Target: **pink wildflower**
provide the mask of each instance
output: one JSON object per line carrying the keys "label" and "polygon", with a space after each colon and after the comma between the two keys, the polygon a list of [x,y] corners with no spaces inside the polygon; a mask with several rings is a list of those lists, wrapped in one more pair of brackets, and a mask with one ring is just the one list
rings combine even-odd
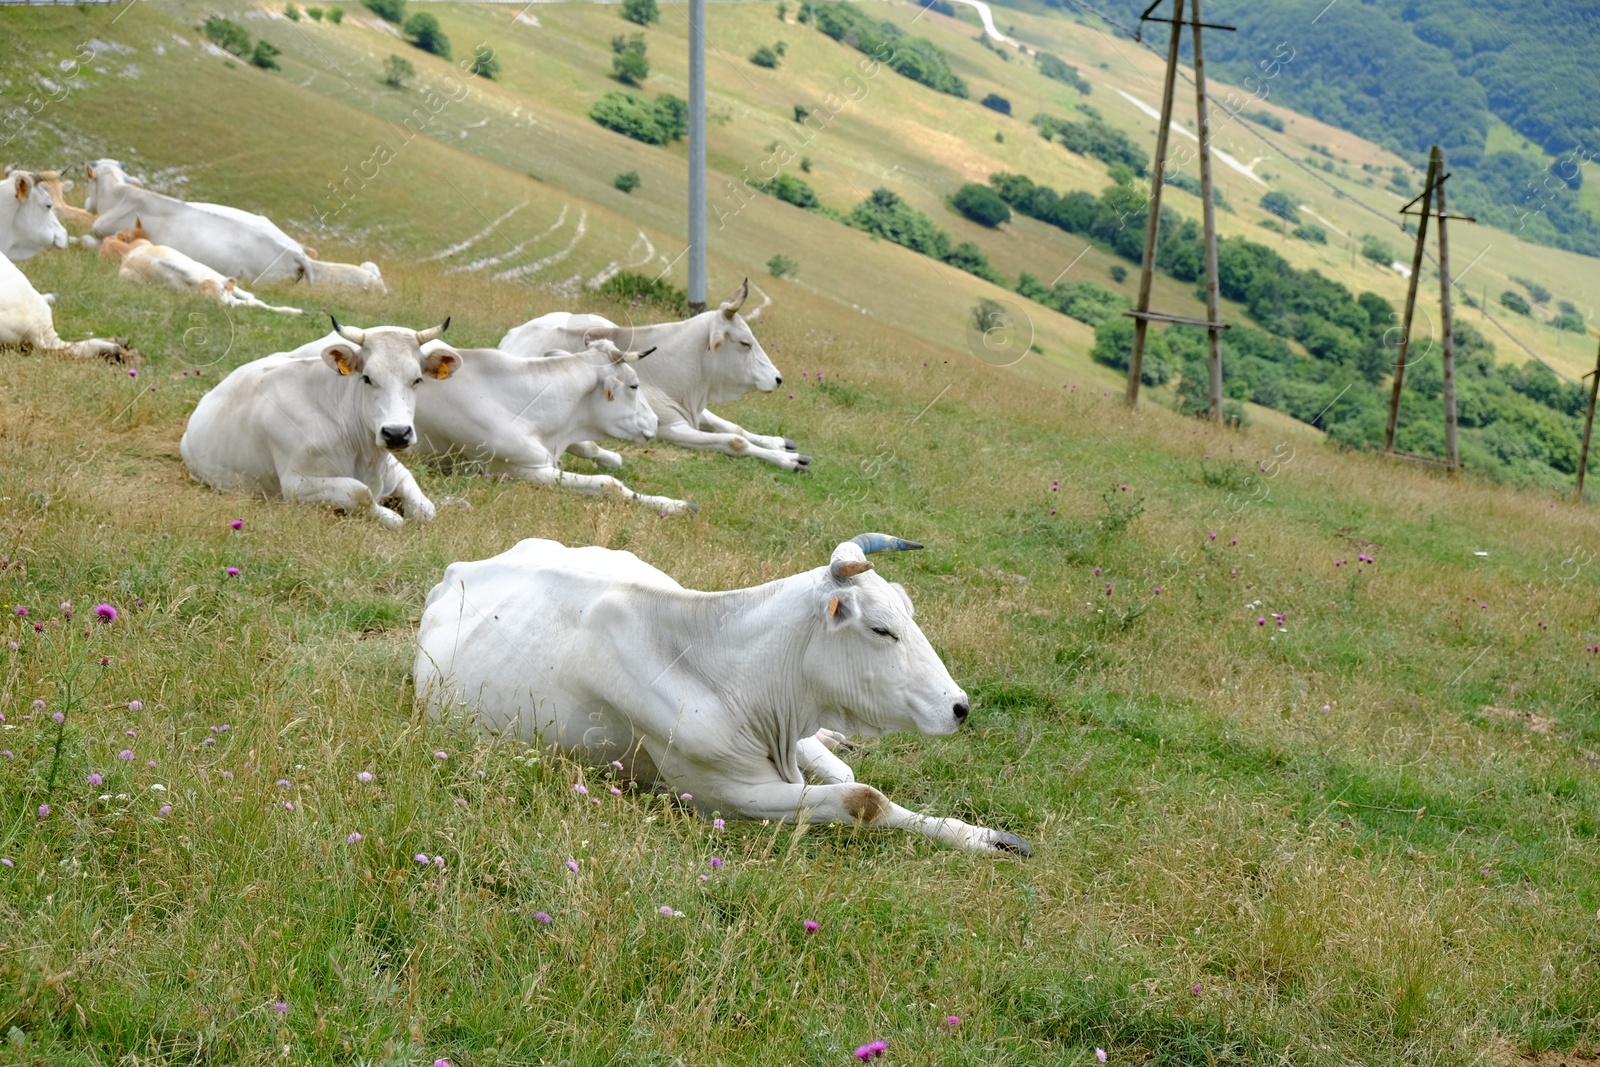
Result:
{"label": "pink wildflower", "polygon": [[97,619],[103,622],[108,623],[114,622],[117,618],[118,614],[116,609],[111,605],[107,603],[102,603],[95,606],[93,612]]}
{"label": "pink wildflower", "polygon": [[803,928],[807,934],[815,934],[820,928],[820,924],[813,920],[808,919],[803,922]]}

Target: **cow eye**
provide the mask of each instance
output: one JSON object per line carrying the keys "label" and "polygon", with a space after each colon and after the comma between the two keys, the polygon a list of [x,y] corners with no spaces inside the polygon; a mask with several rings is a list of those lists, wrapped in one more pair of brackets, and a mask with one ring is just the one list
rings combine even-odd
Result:
{"label": "cow eye", "polygon": [[634,384],[629,386],[630,390],[636,390],[640,387],[636,384]]}
{"label": "cow eye", "polygon": [[422,384],[423,378],[419,376],[412,384],[413,389],[416,385]]}
{"label": "cow eye", "polygon": [[751,342],[747,341],[741,341],[742,348],[748,349],[752,347]]}
{"label": "cow eye", "polygon": [[362,374],[362,382],[370,386],[373,384],[369,376]]}
{"label": "cow eye", "polygon": [[883,627],[873,627],[872,632],[880,636],[887,637],[898,642],[900,638],[890,630]]}

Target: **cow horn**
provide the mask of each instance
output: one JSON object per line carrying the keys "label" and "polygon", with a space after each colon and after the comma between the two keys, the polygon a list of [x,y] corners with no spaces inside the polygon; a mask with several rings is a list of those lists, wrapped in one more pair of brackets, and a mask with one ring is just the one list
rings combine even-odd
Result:
{"label": "cow horn", "polygon": [[364,331],[353,327],[349,327],[339,324],[336,318],[330,312],[330,319],[332,320],[335,331],[342,337],[359,347],[364,344]]}
{"label": "cow horn", "polygon": [[418,345],[425,344],[440,338],[450,324],[451,318],[447,317],[441,325],[416,332]]}
{"label": "cow horn", "polygon": [[639,361],[656,351],[659,346],[653,346],[643,351],[631,354],[634,361]]}
{"label": "cow horn", "polygon": [[907,551],[924,549],[923,544],[880,533],[864,533],[853,537],[850,541],[860,547],[865,555],[880,551]]}
{"label": "cow horn", "polygon": [[732,319],[742,306],[748,297],[750,280],[746,277],[740,289],[721,304],[720,309],[725,318]]}

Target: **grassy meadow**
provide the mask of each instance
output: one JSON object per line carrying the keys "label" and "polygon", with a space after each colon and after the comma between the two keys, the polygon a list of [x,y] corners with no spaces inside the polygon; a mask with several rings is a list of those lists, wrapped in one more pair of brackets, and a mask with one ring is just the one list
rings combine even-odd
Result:
{"label": "grassy meadow", "polygon": [[[0,1064],[849,1064],[855,1047],[883,1039],[889,1064],[1137,1064],[1467,1064],[1591,1062],[1600,1033],[1600,618],[1594,507],[1330,449],[1309,428],[1263,412],[1246,431],[1222,432],[1148,403],[1132,416],[1068,319],[1015,368],[993,367],[967,350],[961,318],[985,283],[918,284],[905,251],[771,203],[754,205],[712,260],[719,287],[760,265],[759,225],[807,241],[831,272],[762,284],[775,298],[756,330],[786,379],[779,391],[717,409],[755,431],[790,435],[815,459],[810,475],[656,445],[624,448],[628,485],[701,503],[693,517],[417,466],[427,495],[465,499],[397,532],[320,510],[216,493],[187,481],[177,444],[194,401],[232,367],[323,334],[323,305],[357,326],[453,321],[449,341],[475,347],[552,308],[659,318],[561,287],[618,257],[644,226],[665,256],[674,217],[577,175],[591,199],[430,135],[315,242],[325,258],[379,259],[388,297],[262,288],[257,295],[313,312],[303,319],[237,312],[119,282],[112,267],[77,248],[22,263],[65,334],[129,334],[143,357],[126,367],[0,352],[0,714]],[[975,858],[904,836],[848,828],[703,822],[629,784],[414,711],[409,674],[422,599],[450,561],[494,555],[528,535],[629,549],[691,588],[732,589],[822,565],[835,543],[871,529],[929,545],[878,563],[916,601],[920,624],[974,700],[969,725],[951,738],[885,737],[850,758],[858,776],[908,807],[1015,831],[1035,846],[1031,860]],[[138,148],[152,171],[204,143],[187,188],[296,219],[337,168],[307,170],[314,159],[361,160],[386,121],[287,72],[272,78],[179,50],[171,11],[138,4],[111,30],[108,13],[19,12],[60,50],[90,31],[134,46],[143,79],[97,81],[42,113],[28,134],[42,158]],[[531,285],[422,260],[524,199],[543,221],[586,204],[592,238]],[[495,11],[436,8],[459,41]],[[289,112],[307,116],[281,144],[251,139]],[[570,6],[536,5],[545,25],[599,16]],[[841,307],[860,292],[893,315]]]}

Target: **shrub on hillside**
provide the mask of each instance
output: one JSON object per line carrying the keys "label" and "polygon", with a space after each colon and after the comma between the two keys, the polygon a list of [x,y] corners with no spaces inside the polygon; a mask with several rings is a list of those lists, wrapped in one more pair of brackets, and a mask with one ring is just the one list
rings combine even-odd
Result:
{"label": "shrub on hillside", "polygon": [[[1118,316],[1105,320],[1095,331],[1095,343],[1090,352],[1091,359],[1125,373],[1129,370],[1134,333],[1134,322],[1129,318]],[[1145,348],[1141,365],[1141,381],[1144,385],[1155,386],[1165,384],[1173,375],[1170,352],[1165,331],[1147,330]]]}
{"label": "shrub on hillside", "polygon": [[346,10],[340,6],[333,6],[328,9],[327,15],[330,22],[336,25],[341,24]]}
{"label": "shrub on hillside", "polygon": [[480,44],[475,47],[473,58],[468,62],[467,69],[470,74],[494,80],[500,72],[501,68],[499,61],[493,49],[485,44]]}
{"label": "shrub on hillside", "polygon": [[806,181],[792,175],[780,173],[775,179],[765,183],[752,179],[746,183],[752,187],[775,197],[785,202],[807,210],[815,210],[821,206],[821,202],[814,190]]}
{"label": "shrub on hillside", "polygon": [[276,70],[281,69],[276,61],[276,57],[282,54],[281,49],[265,40],[257,42],[250,59],[251,64],[263,70]]}
{"label": "shrub on hillside", "polygon": [[1516,314],[1527,316],[1531,315],[1531,308],[1527,300],[1514,291],[1508,290],[1501,293],[1499,299],[1501,304]]}
{"label": "shrub on hillside", "polygon": [[1361,250],[1362,256],[1383,267],[1390,267],[1395,261],[1395,255],[1393,249],[1385,242],[1371,235],[1366,235],[1363,239]]}
{"label": "shrub on hillside", "polygon": [[1005,115],[1011,115],[1011,103],[1007,98],[991,92],[981,102],[982,106]]}
{"label": "shrub on hillside", "polygon": [[1550,322],[1556,329],[1581,334],[1586,332],[1587,325],[1583,316],[1574,309],[1564,310]]}
{"label": "shrub on hillside", "polygon": [[1286,194],[1280,191],[1271,191],[1262,196],[1259,202],[1259,206],[1270,213],[1294,225],[1300,225],[1301,217],[1297,208],[1292,199]]}
{"label": "shrub on hillside", "polygon": [[1000,196],[987,186],[976,183],[966,183],[948,201],[950,207],[972,221],[987,227],[994,228],[1011,220],[1011,210]]}
{"label": "shrub on hillside", "polygon": [[1089,95],[1092,90],[1092,86],[1079,73],[1076,67],[1068,64],[1053,54],[1041,52],[1037,55],[1038,70],[1043,76],[1070,86],[1083,95]]}
{"label": "shrub on hillside", "polygon": [[1254,110],[1256,111],[1240,112],[1243,118],[1276,132],[1283,132],[1285,128],[1283,121],[1273,114],[1265,110]]}
{"label": "shrub on hillside", "polygon": [[637,171],[629,171],[618,174],[613,180],[613,187],[628,195],[642,183]]}
{"label": "shrub on hillside", "polygon": [[643,33],[636,33],[628,37],[618,36],[613,38],[611,44],[615,54],[613,58],[613,74],[616,79],[624,84],[637,86],[649,75],[649,64],[646,55],[646,42]]}
{"label": "shrub on hillside", "polygon": [[415,76],[415,67],[410,61],[398,55],[391,54],[385,61],[382,80],[384,84],[397,89],[404,89],[409,79]]}
{"label": "shrub on hillside", "polygon": [[781,278],[787,276],[792,276],[798,272],[798,263],[792,259],[781,254],[776,254],[767,261],[766,266],[773,277]]}
{"label": "shrub on hillside", "polygon": [[620,303],[632,305],[652,304],[681,318],[689,315],[689,303],[685,291],[674,286],[667,280],[629,271],[622,271],[600,285],[597,291]]}
{"label": "shrub on hillside", "polygon": [[450,59],[451,49],[449,41],[435,16],[426,12],[417,12],[406,19],[403,28],[405,39],[423,51]]}
{"label": "shrub on hillside", "polygon": [[307,7],[305,10],[306,15],[310,17],[313,21],[321,22],[325,13],[323,9],[319,7]]}
{"label": "shrub on hillside", "polygon": [[908,36],[891,22],[875,20],[858,5],[842,0],[810,4],[815,24],[823,33],[864,53],[878,58],[897,73],[943,93],[965,99],[969,95],[965,82],[954,73],[943,50],[925,38]]}
{"label": "shrub on hillside", "polygon": [[650,101],[639,95],[622,91],[613,91],[605,94],[593,105],[589,114],[591,119],[601,126],[647,144],[662,145],[682,138],[687,131],[687,104],[682,100],[665,93]]}
{"label": "shrub on hillside", "polygon": [[1056,140],[1072,152],[1100,159],[1107,164],[1123,164],[1129,167],[1135,175],[1142,177],[1148,173],[1149,155],[1122,131],[1109,126],[1099,119],[1092,117],[1085,123],[1076,123],[1044,114],[1037,114],[1032,121],[1046,140]]}
{"label": "shrub on hillside", "polygon": [[207,37],[214,45],[237,56],[244,57],[251,51],[250,37],[241,26],[222,16],[211,16],[206,21],[203,28]]}
{"label": "shrub on hillside", "polygon": [[399,24],[404,21],[406,0],[362,0],[364,6],[382,18],[392,23]]}
{"label": "shrub on hillside", "polygon": [[1520,276],[1511,276],[1510,280],[1522,286],[1527,292],[1532,301],[1537,304],[1547,304],[1553,296],[1549,290],[1534,280]]}
{"label": "shrub on hillside", "polygon": [[799,104],[793,106],[793,111],[794,121],[799,122],[804,122],[810,115],[810,110]]}
{"label": "shrub on hillside", "polygon": [[1315,224],[1305,223],[1292,230],[1290,236],[1313,243],[1322,244],[1327,244],[1327,234],[1324,228]]}
{"label": "shrub on hillside", "polygon": [[301,11],[293,2],[286,4],[284,11],[285,16],[292,21],[299,21],[301,17]]}
{"label": "shrub on hillside", "polygon": [[642,26],[652,23],[659,23],[660,17],[657,0],[623,0],[621,7],[621,14],[624,19]]}
{"label": "shrub on hillside", "polygon": [[1020,276],[1016,291],[1021,295],[1061,313],[1095,327],[1121,315],[1133,306],[1127,297],[1087,280],[1075,280],[1059,282],[1049,289],[1032,275],[1025,272]]}
{"label": "shrub on hillside", "polygon": [[1113,281],[1120,284],[1126,279],[1128,273],[1125,267],[1119,264],[1115,264],[1110,267],[1108,272]]}
{"label": "shrub on hillside", "polygon": [[772,47],[764,45],[759,47],[750,55],[749,59],[753,64],[764,68],[773,69],[779,66],[779,57]]}

